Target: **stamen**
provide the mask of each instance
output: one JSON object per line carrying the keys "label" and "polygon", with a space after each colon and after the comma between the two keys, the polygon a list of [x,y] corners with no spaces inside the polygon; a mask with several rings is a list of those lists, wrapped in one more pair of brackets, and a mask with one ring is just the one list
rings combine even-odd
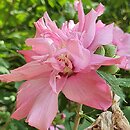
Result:
{"label": "stamen", "polygon": [[71,76],[74,72],[73,71],[73,67],[72,63],[68,57],[67,55],[63,54],[59,56],[58,59],[58,60],[64,64],[63,72],[61,73],[60,71],[60,75],[66,75]]}

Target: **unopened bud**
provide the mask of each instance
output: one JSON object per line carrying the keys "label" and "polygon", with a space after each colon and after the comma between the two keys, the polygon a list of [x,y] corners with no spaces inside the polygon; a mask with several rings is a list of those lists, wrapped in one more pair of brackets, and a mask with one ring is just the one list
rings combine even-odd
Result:
{"label": "unopened bud", "polygon": [[103,46],[100,46],[100,48],[99,46],[95,52],[95,54],[98,54],[104,56],[105,54],[105,50]]}
{"label": "unopened bud", "polygon": [[66,116],[64,113],[60,113],[59,115],[58,113],[53,122],[54,126],[55,125],[63,124],[65,120]]}
{"label": "unopened bud", "polygon": [[120,70],[119,67],[115,66],[117,65],[112,65],[110,66],[103,66],[99,68],[101,70],[108,73],[113,74],[114,74]]}
{"label": "unopened bud", "polygon": [[116,55],[117,47],[114,45],[104,45],[105,52],[105,56],[110,57],[114,57]]}

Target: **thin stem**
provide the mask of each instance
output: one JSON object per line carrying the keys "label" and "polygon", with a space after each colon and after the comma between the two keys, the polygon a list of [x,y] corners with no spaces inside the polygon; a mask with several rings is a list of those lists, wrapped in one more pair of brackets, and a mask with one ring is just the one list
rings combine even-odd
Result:
{"label": "thin stem", "polygon": [[82,111],[82,104],[77,104],[77,113],[75,119],[73,130],[78,130],[78,128],[80,121],[81,117],[80,114]]}

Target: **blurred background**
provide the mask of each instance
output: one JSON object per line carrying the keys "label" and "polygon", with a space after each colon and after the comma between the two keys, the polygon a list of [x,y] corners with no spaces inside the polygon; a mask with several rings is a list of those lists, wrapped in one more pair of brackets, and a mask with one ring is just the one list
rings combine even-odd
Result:
{"label": "blurred background", "polygon": [[[64,21],[72,19],[76,22],[77,20],[77,13],[74,8],[73,4],[75,0],[0,0],[0,74],[9,73],[9,70],[13,69],[25,64],[25,60],[21,55],[17,53],[17,50],[29,49],[25,45],[25,39],[29,38],[34,36],[35,32],[35,28],[33,23],[43,16],[43,14],[46,10],[49,14],[49,16],[58,24],[59,28]],[[130,0],[82,0],[85,12],[87,13],[91,8],[95,8],[100,2],[105,5],[106,9],[105,13],[99,18],[107,24],[113,22],[120,27],[126,32],[130,32]],[[14,110],[17,90],[21,83],[20,81],[15,83],[10,83],[8,84],[4,83],[0,83],[0,130],[36,130],[28,125],[23,121],[25,120],[18,121],[10,119],[10,115]],[[61,94],[59,98],[59,108],[60,112],[64,112],[67,117],[64,123],[67,130],[71,130],[72,118],[73,120],[75,105],[72,103],[68,102],[68,100]],[[127,102],[122,102],[121,107],[130,122],[130,88],[122,88],[125,98]],[[92,118],[96,118],[99,111],[86,107],[84,107],[84,112]],[[81,130],[91,124],[91,121],[87,120],[82,120],[83,124],[80,128]],[[125,77],[130,75],[129,71],[121,71]]]}

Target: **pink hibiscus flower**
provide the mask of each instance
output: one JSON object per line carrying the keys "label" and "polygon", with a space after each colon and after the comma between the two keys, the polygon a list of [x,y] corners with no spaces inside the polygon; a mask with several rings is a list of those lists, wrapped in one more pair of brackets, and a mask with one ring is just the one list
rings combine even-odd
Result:
{"label": "pink hibiscus flower", "polygon": [[110,107],[112,102],[111,97],[111,92],[110,88],[106,83],[95,71],[102,65],[120,64],[123,58],[112,58],[106,57],[99,55],[94,54],[94,52],[98,47],[102,45],[111,43],[113,38],[113,24],[105,26],[101,26],[100,21],[97,24],[96,21],[97,17],[103,13],[104,7],[100,4],[95,11],[93,9],[86,15],[84,14],[82,4],[80,1],[76,6],[78,11],[79,18],[79,22],[75,25],[73,21],[65,22],[61,28],[58,28],[55,23],[49,17],[47,13],[45,13],[43,18],[39,19],[35,24],[36,28],[36,34],[34,38],[30,38],[25,41],[28,46],[32,46],[32,50],[20,51],[19,52],[24,55],[27,62],[25,65],[14,70],[9,74],[0,75],[0,80],[7,82],[16,81],[26,80],[19,89],[17,97],[17,102],[16,111],[12,114],[12,118],[19,120],[27,117],[26,121],[32,126],[36,127],[40,130],[47,130],[50,126],[53,120],[57,113],[58,109],[58,94],[62,91],[65,96],[69,99],[75,102],[89,106],[98,109],[105,110]]}

